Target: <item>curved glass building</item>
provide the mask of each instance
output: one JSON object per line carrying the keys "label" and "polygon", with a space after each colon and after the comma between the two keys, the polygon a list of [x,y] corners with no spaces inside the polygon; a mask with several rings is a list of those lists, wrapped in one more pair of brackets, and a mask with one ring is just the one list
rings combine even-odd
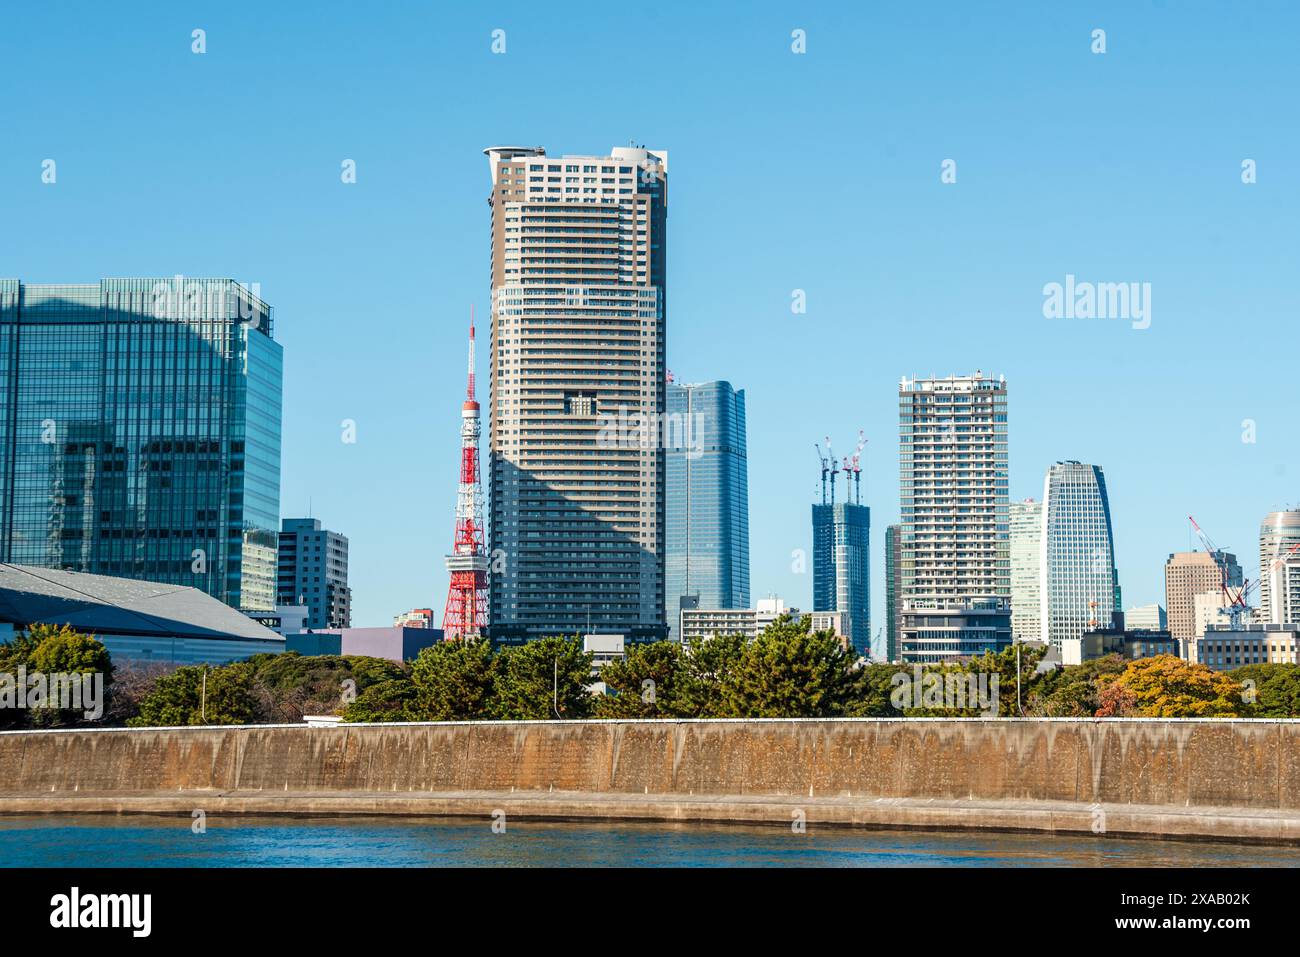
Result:
{"label": "curved glass building", "polygon": [[1259,555],[1261,575],[1260,604],[1263,622],[1275,624],[1289,624],[1300,622],[1300,548],[1295,547],[1300,544],[1300,509],[1270,512],[1261,523],[1259,539]]}
{"label": "curved glass building", "polygon": [[1060,648],[1063,639],[1081,637],[1084,632],[1112,626],[1114,613],[1122,608],[1119,583],[1114,558],[1112,524],[1103,469],[1075,461],[1054,462],[1046,474],[1043,499],[1043,534],[1040,546],[1040,610],[1042,639]]}

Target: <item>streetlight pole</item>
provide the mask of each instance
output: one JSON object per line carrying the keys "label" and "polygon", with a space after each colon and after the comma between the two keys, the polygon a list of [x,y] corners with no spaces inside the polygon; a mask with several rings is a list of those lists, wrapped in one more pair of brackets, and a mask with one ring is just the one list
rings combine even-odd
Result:
{"label": "streetlight pole", "polygon": [[1021,704],[1021,644],[1018,639],[1016,642],[1016,661],[1017,665],[1016,680],[1017,702],[1017,710],[1018,716],[1023,716],[1023,710]]}

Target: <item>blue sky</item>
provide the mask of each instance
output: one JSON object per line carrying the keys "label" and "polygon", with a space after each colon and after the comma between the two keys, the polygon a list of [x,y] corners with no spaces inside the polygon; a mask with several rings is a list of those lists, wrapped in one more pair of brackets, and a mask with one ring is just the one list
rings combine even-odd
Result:
{"label": "blue sky", "polygon": [[[355,624],[381,624],[408,607],[444,604],[468,307],[488,308],[488,169],[480,149],[494,143],[542,144],[552,153],[603,153],[630,140],[670,152],[668,361],[679,382],[724,378],[748,393],[752,588],[808,608],[812,575],[791,572],[791,551],[811,547],[809,507],[820,479],[813,443],[829,433],[842,454],[866,430],[867,500],[873,511],[873,618],[880,625],[883,527],[898,518],[896,385],[900,376],[987,371],[1009,379],[1011,497],[1040,496],[1047,464],[1067,457],[1103,465],[1109,483],[1125,605],[1163,600],[1163,559],[1189,545],[1188,513],[1254,572],[1258,522],[1268,510],[1300,503],[1294,389],[1299,146],[1295,121],[1295,5],[1133,1],[1118,3],[566,4],[562,17],[539,5],[503,2],[482,9],[417,3],[238,3],[26,4],[7,10],[0,38],[0,275],[37,283],[180,273],[261,283],[286,359],[282,513],[312,513],[350,538]],[[1044,319],[1042,287],[1071,273],[1083,281],[1152,283],[1152,323]],[[806,290],[807,314],[790,313],[791,290]],[[357,184],[339,182],[343,159],[357,161]],[[357,421],[357,444],[340,441],[342,419]],[[957,161],[957,183],[940,183],[942,160]],[[57,160],[57,184],[40,183],[45,158]],[[491,53],[491,30],[506,30],[506,54]],[[790,52],[793,29],[807,31],[807,53]],[[1258,183],[1240,182],[1245,158],[1257,161]],[[1093,29],[1106,30],[1106,54],[1090,52]],[[193,29],[206,30],[207,53],[191,53]],[[1258,441],[1242,442],[1242,420],[1254,419]]]}

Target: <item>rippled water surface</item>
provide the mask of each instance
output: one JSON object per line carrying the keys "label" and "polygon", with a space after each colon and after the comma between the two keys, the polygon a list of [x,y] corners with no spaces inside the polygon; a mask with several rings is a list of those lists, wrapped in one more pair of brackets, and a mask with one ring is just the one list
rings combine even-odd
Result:
{"label": "rippled water surface", "polygon": [[811,827],[801,835],[785,828],[711,827],[696,825],[508,822],[505,833],[494,833],[489,823],[441,819],[207,817],[207,833],[193,834],[190,817],[45,815],[0,817],[0,861],[9,866],[189,866],[212,867],[354,866],[798,867],[1007,866],[1295,866],[1300,863],[1300,849],[1224,844],[1016,834],[965,834],[956,832],[874,831]]}

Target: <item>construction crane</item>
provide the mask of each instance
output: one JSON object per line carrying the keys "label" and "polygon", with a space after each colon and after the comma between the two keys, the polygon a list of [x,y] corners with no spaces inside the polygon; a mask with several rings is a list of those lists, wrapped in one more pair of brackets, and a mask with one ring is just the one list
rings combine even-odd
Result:
{"label": "construction crane", "polygon": [[1267,568],[1261,568],[1260,578],[1253,581],[1243,578],[1243,584],[1234,590],[1229,581],[1226,565],[1220,558],[1221,552],[1209,537],[1190,515],[1188,519],[1199,538],[1220,569],[1221,590],[1232,628],[1238,629],[1242,626],[1245,615],[1249,607],[1248,600],[1263,580],[1270,577],[1276,569],[1286,563],[1300,548],[1300,541],[1294,544],[1284,552],[1279,552]]}
{"label": "construction crane", "polygon": [[1214,561],[1220,572],[1221,593],[1235,625],[1238,620],[1240,612],[1234,609],[1246,609],[1246,594],[1249,583],[1244,579],[1242,585],[1236,588],[1230,583],[1226,563],[1222,558],[1223,552],[1215,544],[1192,516],[1187,516],[1190,524],[1208,553]]}
{"label": "construction crane", "polygon": [[850,487],[853,492],[852,500],[854,504],[861,504],[861,454],[865,448],[867,441],[863,430],[859,430],[859,440],[853,455],[844,457],[842,469],[846,476],[846,495]]}
{"label": "construction crane", "polygon": [[814,446],[817,452],[821,466],[821,502],[823,505],[827,504],[827,477],[831,467],[832,462],[822,451],[819,444],[815,443]]}

